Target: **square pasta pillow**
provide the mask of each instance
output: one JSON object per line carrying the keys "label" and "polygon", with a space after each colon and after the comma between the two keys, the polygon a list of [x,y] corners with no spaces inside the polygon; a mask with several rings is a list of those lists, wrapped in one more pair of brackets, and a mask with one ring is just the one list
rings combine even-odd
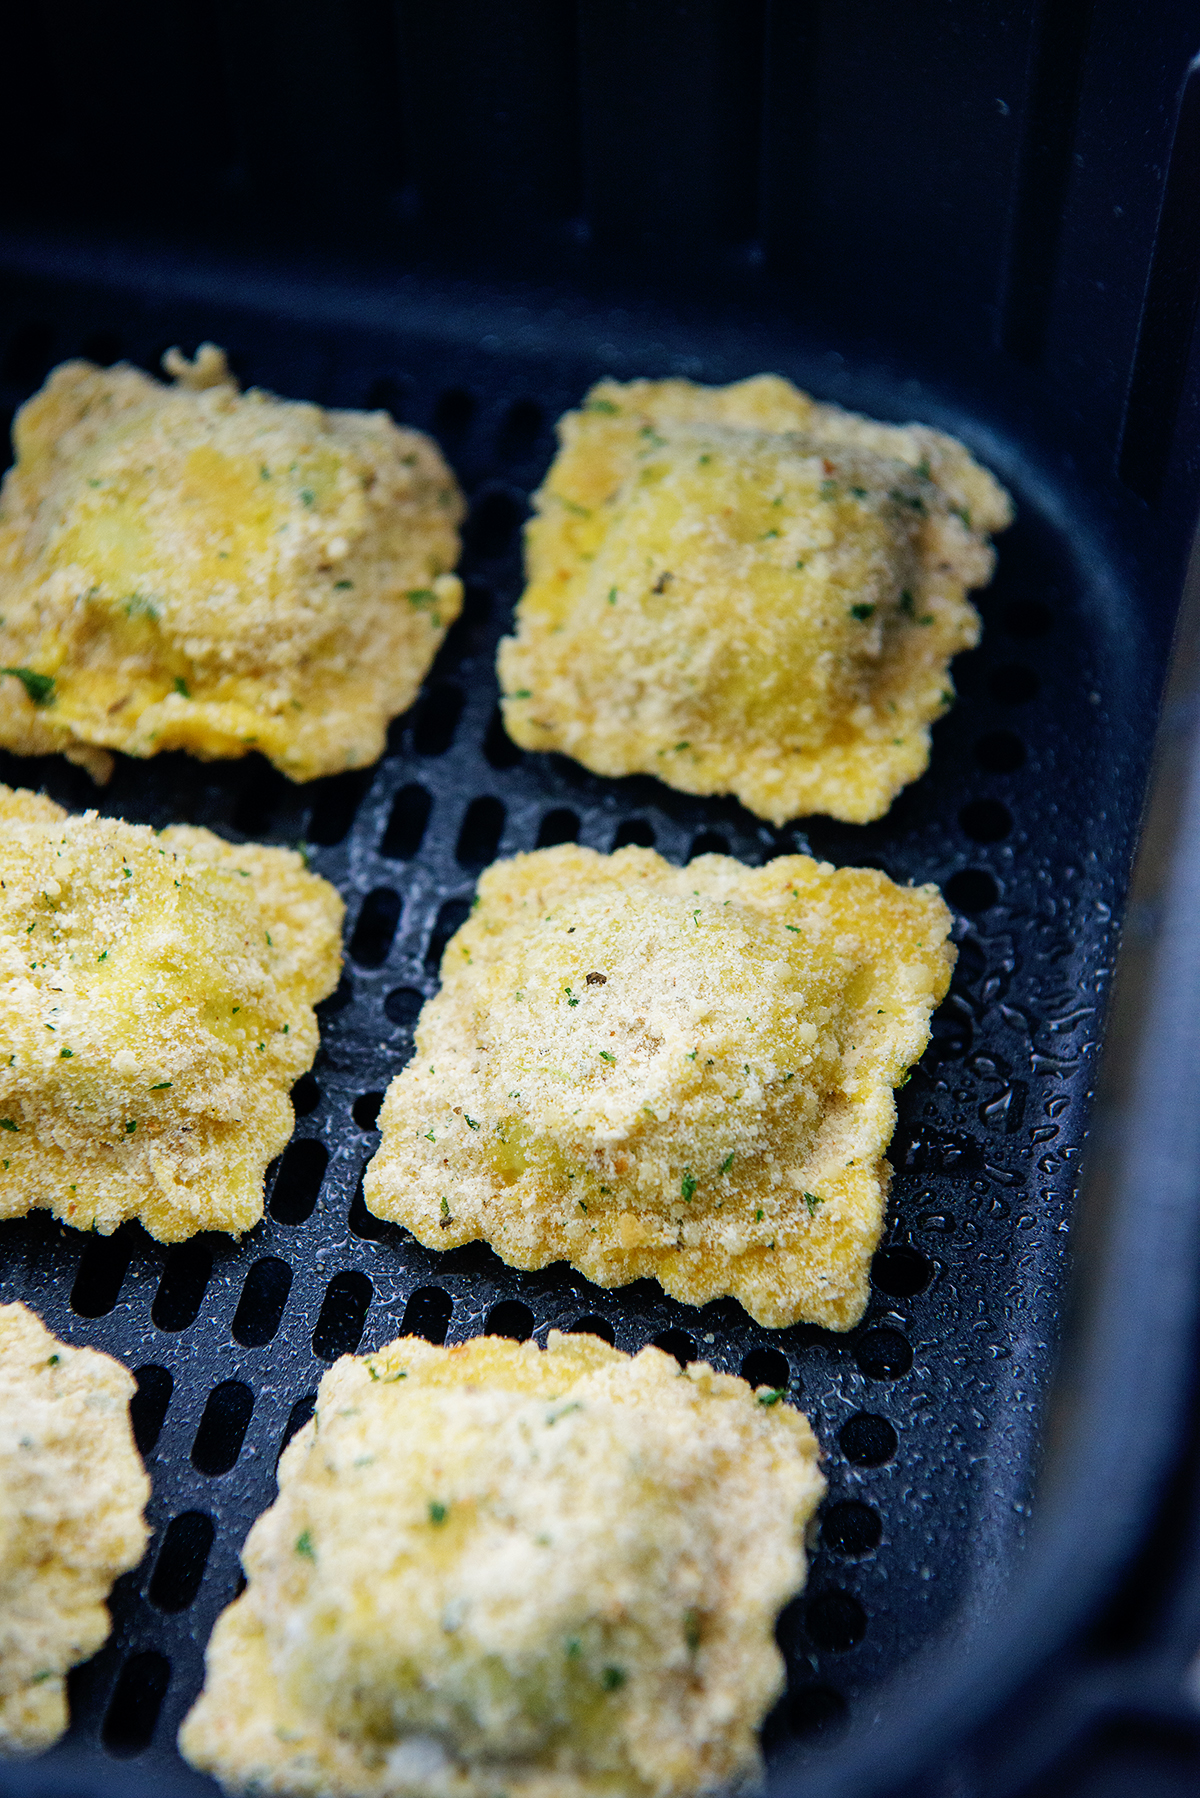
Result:
{"label": "square pasta pillow", "polygon": [[433,441],[377,412],[334,411],[252,390],[241,394],[220,350],[204,344],[193,363],[169,351],[170,386],[126,365],[62,364],[18,414],[14,426],[15,461],[0,492],[0,745],[25,755],[61,750],[105,780],[115,749],[139,758],[178,748],[204,758],[241,756],[255,748],[296,781],[368,765],[381,756],[388,720],[408,709],[461,603],[461,583],[453,573],[464,502]]}
{"label": "square pasta pillow", "polygon": [[564,752],[599,774],[649,773],[688,793],[734,793],[752,812],[775,823],[818,811],[855,823],[876,819],[929,764],[930,725],[954,699],[949,660],[978,641],[980,619],[965,595],[992,577],[990,535],[1012,519],[1009,497],[959,442],[926,426],[886,426],[816,402],[781,378],[765,376],[718,389],[681,381],[601,382],[559,425],[561,448],[538,495],[526,536],[527,586],[498,659],[506,729],[523,749]]}
{"label": "square pasta pillow", "polygon": [[894,1091],[928,1044],[930,1015],[947,990],[956,952],[947,940],[952,918],[935,887],[902,888],[874,869],[836,869],[803,856],[782,856],[759,870],[710,854],[679,870],[650,850],[629,847],[610,856],[566,845],[498,862],[481,877],[474,913],[445,948],[441,990],[421,1011],[413,1059],[390,1086],[380,1114],[381,1144],[364,1177],[365,1204],[377,1216],[401,1223],[432,1248],[485,1239],[508,1264],[531,1270],[562,1258],[603,1287],[654,1277],[670,1295],[698,1306],[728,1293],[769,1328],[807,1321],[846,1330],[863,1315],[870,1260],[881,1234],[890,1170],[883,1156],[895,1125]]}
{"label": "square pasta pillow", "polygon": [[22,1303],[0,1305],[0,1755],[24,1755],[45,1750],[66,1730],[68,1718],[65,1676],[71,1667],[89,1658],[109,1636],[111,1624],[105,1601],[115,1579],[139,1562],[149,1535],[142,1514],[151,1490],[131,1433],[129,1402],[136,1384],[127,1369],[105,1354],[59,1342]]}
{"label": "square pasta pillow", "polygon": [[180,1731],[181,1752],[230,1791],[324,1798],[681,1798],[762,1778],[756,1730],[785,1681],[774,1621],[806,1577],[804,1531],[825,1489],[808,1420],[771,1393],[695,1362],[685,1372],[654,1346],[631,1358],[592,1337],[550,1333],[546,1349],[487,1336],[446,1349],[407,1337],[365,1358],[344,1357],[322,1378],[315,1415],[283,1454],[278,1500],[255,1524],[243,1552],[248,1586],[217,1622],[207,1651],[205,1689]]}
{"label": "square pasta pillow", "polygon": [[204,829],[176,825],[160,832],[90,813],[71,815],[39,795],[0,787],[0,1163],[0,1219],[45,1206],[68,1225],[108,1233],[135,1216],[160,1241],[176,1242],[204,1229],[246,1231],[262,1216],[264,1169],[292,1135],[290,1088],[315,1058],[319,1030],[312,1006],[336,986],[340,969],[341,898],[292,850],[226,842]]}

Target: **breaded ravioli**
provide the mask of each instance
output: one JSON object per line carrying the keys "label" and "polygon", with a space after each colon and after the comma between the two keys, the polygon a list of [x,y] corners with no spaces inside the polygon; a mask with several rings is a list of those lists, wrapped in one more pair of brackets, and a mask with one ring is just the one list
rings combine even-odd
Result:
{"label": "breaded ravioli", "polygon": [[64,1732],[68,1719],[64,1674],[97,1651],[112,1627],[105,1602],[114,1580],[139,1562],[149,1534],[141,1517],[151,1489],[133,1441],[128,1408],[136,1384],[129,1372],[104,1353],[69,1347],[55,1338],[23,1304],[0,1305],[0,1755],[23,1755],[45,1750]]}
{"label": "breaded ravioli", "polygon": [[948,988],[956,950],[946,941],[952,918],[935,887],[902,888],[874,869],[836,869],[803,856],[784,856],[755,871],[726,856],[704,855],[680,871],[652,851],[631,846],[608,857],[574,844],[518,856],[484,873],[473,913],[444,950],[441,991],[422,1008],[413,1059],[391,1084],[380,1114],[382,1141],[363,1182],[367,1207],[437,1249],[485,1239],[508,1264],[531,1270],[562,1258],[603,1287],[654,1277],[670,1295],[696,1305],[730,1294],[768,1328],[804,1320],[843,1330],[857,1323],[867,1302],[869,1261],[880,1237],[890,1170],[883,1156],[896,1122],[893,1093],[929,1042],[929,1016]]}
{"label": "breaded ravioli", "polygon": [[89,812],[73,817],[37,794],[0,789],[0,1219],[45,1206],[66,1223],[107,1234],[136,1216],[157,1239],[174,1243],[204,1229],[244,1232],[261,1218],[264,1170],[293,1131],[290,1087],[312,1064],[319,1037],[313,1006],[338,983],[343,904],[335,890],[291,850],[229,843],[205,830],[181,825],[157,832]]}
{"label": "breaded ravioli", "polygon": [[561,444],[526,530],[527,587],[517,609],[516,635],[501,642],[498,664],[506,729],[524,749],[562,751],[601,775],[649,773],[688,793],[735,795],[753,812],[776,823],[817,811],[856,823],[878,818],[929,763],[930,725],[953,700],[949,660],[978,641],[980,619],[965,594],[992,577],[990,534],[1011,521],[1009,497],[958,441],[929,427],[882,425],[815,401],[778,377],[763,376],[720,389],[673,381],[600,382],[559,424]]}
{"label": "breaded ravioli", "polygon": [[176,382],[169,387],[124,364],[106,370],[81,361],[62,364],[16,416],[15,461],[0,494],[0,745],[25,755],[61,750],[106,779],[114,749],[139,758],[179,748],[204,758],[240,756],[255,748],[296,781],[370,764],[381,756],[388,721],[409,707],[461,602],[456,527],[464,508],[455,480],[429,438],[395,426],[384,412],[330,411],[253,389],[241,395],[220,350],[204,344],[191,364],[174,350],[164,360]]}
{"label": "breaded ravioli", "polygon": [[756,1730],[785,1680],[773,1629],[780,1608],[805,1582],[804,1530],[825,1489],[808,1420],[772,1393],[648,1347],[633,1359],[594,1338],[550,1332],[547,1350],[488,1336],[447,1349],[406,1337],[371,1357],[342,1359],[322,1380],[315,1415],[282,1457],[279,1499],[251,1530],[243,1556],[249,1585],[218,1621],[208,1649],[206,1687],[180,1733],[182,1753],[232,1792],[285,1793],[295,1798],[585,1798],[685,1798],[761,1774]]}

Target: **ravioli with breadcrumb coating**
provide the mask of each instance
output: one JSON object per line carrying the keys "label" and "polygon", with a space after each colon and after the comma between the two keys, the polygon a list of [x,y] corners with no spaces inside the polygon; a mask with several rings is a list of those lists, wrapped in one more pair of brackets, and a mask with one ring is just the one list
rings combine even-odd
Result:
{"label": "ravioli with breadcrumb coating", "polygon": [[501,644],[498,662],[506,730],[523,749],[564,752],[600,775],[652,774],[686,793],[736,795],[752,812],[777,824],[816,811],[856,823],[878,818],[929,763],[930,725],[951,703],[950,659],[979,640],[979,618],[965,594],[990,580],[994,560],[988,537],[1012,518],[1009,497],[958,441],[929,427],[883,425],[815,401],[778,377],[763,376],[718,389],[681,381],[600,382],[559,424],[561,449],[538,496],[526,537],[527,581],[513,636]]}
{"label": "ravioli with breadcrumb coating", "polygon": [[92,1656],[109,1635],[111,1624],[105,1601],[116,1578],[139,1562],[149,1533],[141,1516],[151,1489],[133,1441],[128,1404],[136,1386],[131,1374],[108,1355],[60,1342],[23,1303],[0,1305],[0,1756],[28,1755],[46,1750],[64,1733],[68,1720],[65,1676],[70,1668]]}
{"label": "ravioli with breadcrumb coating", "polygon": [[315,1416],[283,1454],[277,1503],[252,1528],[244,1553],[248,1587],[218,1621],[208,1648],[206,1687],[180,1732],[183,1755],[232,1791],[340,1798],[683,1798],[753,1781],[763,1770],[755,1731],[785,1683],[774,1620],[805,1579],[804,1529],[825,1490],[811,1427],[782,1397],[695,1362],[686,1371],[653,1346],[632,1359],[595,1338],[550,1332],[547,1349],[485,1337],[447,1349],[407,1337],[364,1359],[345,1357],[322,1379]]}
{"label": "ravioli with breadcrumb coating", "polygon": [[204,1229],[244,1232],[262,1217],[264,1168],[286,1145],[295,1123],[289,1089],[312,1064],[319,1038],[313,1005],[336,986],[340,969],[341,898],[291,850],[229,843],[203,829],[176,825],[160,832],[90,813],[73,817],[40,795],[0,787],[0,1182],[0,1219],[45,1206],[65,1223],[107,1234],[132,1217],[161,1241],[176,1242]]}
{"label": "ravioli with breadcrumb coating", "polygon": [[237,757],[256,749],[298,782],[372,763],[382,754],[388,720],[409,708],[462,599],[456,564],[462,497],[436,446],[422,434],[396,427],[384,412],[330,411],[252,389],[241,395],[221,350],[204,344],[192,363],[173,350],[163,359],[175,382],[168,387],[126,364],[104,370],[82,360],[58,367],[13,424],[16,461],[0,492],[0,744],[24,755],[62,751],[105,780],[115,749],[136,758],[180,748],[202,758]]}
{"label": "ravioli with breadcrumb coating", "polygon": [[926,1048],[931,1012],[947,991],[956,952],[947,940],[952,918],[935,887],[903,888],[873,869],[836,869],[803,856],[782,856],[759,870],[709,854],[678,870],[652,851],[630,846],[608,857],[572,844],[498,862],[481,877],[474,912],[444,950],[441,991],[421,1010],[413,1059],[389,1086],[379,1118],[383,1138],[363,1181],[366,1206],[437,1249],[485,1239],[508,1264],[531,1270],[563,1258],[602,1287],[653,1277],[670,1295],[696,1306],[732,1294],[758,1322],[776,1329],[804,1320],[844,1331],[858,1322],[867,1301],[869,1262],[881,1234],[890,1169],[884,1155],[895,1125],[894,1091]]}

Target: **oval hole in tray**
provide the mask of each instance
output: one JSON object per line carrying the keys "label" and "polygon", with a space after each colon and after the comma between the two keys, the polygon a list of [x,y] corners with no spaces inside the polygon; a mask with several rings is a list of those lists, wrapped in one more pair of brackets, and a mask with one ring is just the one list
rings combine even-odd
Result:
{"label": "oval hole in tray", "polygon": [[292,1284],[292,1270],[288,1263],[276,1257],[264,1257],[254,1263],[246,1276],[230,1330],[237,1341],[247,1347],[261,1347],[270,1342],[279,1328]]}
{"label": "oval hole in tray", "polygon": [[850,1500],[824,1507],[820,1515],[820,1538],[822,1546],[834,1553],[848,1557],[858,1557],[872,1552],[878,1545],[882,1537],[882,1520],[877,1510],[861,1501]]}
{"label": "oval hole in tray", "polygon": [[209,1395],[191,1450],[192,1464],[203,1474],[214,1477],[229,1472],[237,1462],[253,1410],[254,1394],[242,1380],[228,1380],[217,1385]]}
{"label": "oval hole in tray", "polygon": [[271,1216],[282,1224],[295,1226],[307,1221],[315,1207],[329,1158],[326,1146],[315,1138],[294,1139],[287,1149],[281,1161],[271,1194],[269,1208]]}
{"label": "oval hole in tray", "polygon": [[675,1357],[682,1368],[697,1358],[696,1344],[689,1335],[678,1329],[670,1329],[656,1335],[652,1340],[652,1345]]}
{"label": "oval hole in tray", "polygon": [[191,1605],[200,1588],[215,1535],[214,1520],[206,1513],[193,1510],[175,1516],[167,1527],[152,1573],[147,1594],[150,1601],[157,1609],[168,1612],[179,1612]]}
{"label": "oval hole in tray", "polygon": [[858,1411],[848,1419],[839,1432],[839,1444],[848,1461],[857,1466],[872,1467],[880,1466],[891,1460],[897,1451],[898,1439],[894,1426],[885,1418],[877,1414]]}
{"label": "oval hole in tray", "polygon": [[487,1334],[508,1338],[518,1343],[529,1339],[534,1329],[534,1317],[530,1308],[518,1300],[504,1300],[493,1306],[486,1315],[485,1329]]}
{"label": "oval hole in tray", "polygon": [[144,1650],[128,1656],[113,1688],[100,1734],[105,1748],[116,1757],[131,1757],[144,1751],[152,1741],[160,1712],[170,1683],[171,1665],[167,1657],[153,1650]]}
{"label": "oval hole in tray", "polygon": [[768,1387],[774,1390],[788,1391],[792,1381],[791,1368],[786,1355],[780,1350],[764,1347],[760,1347],[749,1352],[742,1361],[740,1369],[741,1376],[754,1388]]}
{"label": "oval hole in tray", "polygon": [[425,1286],[416,1289],[410,1296],[405,1308],[401,1330],[402,1335],[420,1337],[434,1344],[444,1343],[453,1307],[451,1297],[439,1287]]}
{"label": "oval hole in tray", "polygon": [[402,861],[411,859],[419,852],[425,834],[432,806],[431,796],[421,785],[410,783],[399,790],[394,798],[385,831],[379,847],[379,854],[384,858]]}
{"label": "oval hole in tray", "polygon": [[373,1294],[373,1287],[366,1275],[354,1270],[346,1270],[335,1275],[329,1282],[312,1340],[313,1353],[320,1359],[331,1362],[343,1354],[352,1354],[357,1349]]}
{"label": "oval hole in tray", "polygon": [[401,916],[402,902],[400,894],[390,887],[376,887],[368,893],[362,904],[349,947],[350,956],[362,967],[373,968],[381,966],[389,954]]}
{"label": "oval hole in tray", "polygon": [[539,827],[535,846],[540,849],[577,842],[580,829],[580,819],[577,813],[569,809],[560,807],[551,810],[543,815]]}
{"label": "oval hole in tray", "polygon": [[597,1314],[586,1314],[577,1319],[569,1327],[569,1332],[594,1335],[612,1347],[615,1343],[615,1331],[609,1321]]}
{"label": "oval hole in tray", "polygon": [[148,1456],[156,1444],[164,1422],[174,1387],[173,1376],[167,1369],[156,1364],[147,1364],[135,1370],[134,1377],[138,1387],[130,1402],[130,1417],[136,1446],[143,1457]]}
{"label": "oval hole in tray", "polygon": [[86,1241],[71,1293],[71,1306],[78,1316],[91,1318],[107,1315],[115,1306],[132,1257],[131,1231],[129,1226],[123,1226],[111,1236],[97,1236]]}
{"label": "oval hole in tray", "polygon": [[189,1327],[197,1317],[212,1271],[212,1253],[203,1243],[193,1239],[173,1247],[168,1251],[163,1271],[151,1310],[152,1321],[164,1332],[177,1333]]}
{"label": "oval hole in tray", "polygon": [[276,1461],[296,1434],[312,1417],[316,1404],[316,1392],[303,1395],[293,1403],[278,1447]]}

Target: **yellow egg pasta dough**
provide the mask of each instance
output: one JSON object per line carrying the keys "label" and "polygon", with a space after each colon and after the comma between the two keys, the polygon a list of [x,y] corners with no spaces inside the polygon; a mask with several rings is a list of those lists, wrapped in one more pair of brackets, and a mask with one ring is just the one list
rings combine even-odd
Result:
{"label": "yellow egg pasta dough", "polygon": [[756,1729],[785,1681],[773,1623],[805,1578],[804,1530],[824,1491],[815,1439],[805,1418],[772,1393],[648,1347],[632,1359],[594,1338],[551,1332],[547,1349],[485,1337],[447,1349],[407,1337],[366,1358],[344,1357],[322,1380],[315,1414],[283,1455],[278,1500],[252,1529],[243,1555],[248,1587],[219,1619],[208,1647],[206,1687],[180,1732],[182,1753],[230,1791],[299,1798],[612,1798],[686,1798],[761,1775]]}
{"label": "yellow egg pasta dough", "polygon": [[893,1093],[929,1042],[929,1016],[948,988],[955,952],[947,939],[952,917],[935,887],[902,888],[874,869],[836,869],[803,856],[782,856],[759,870],[710,854],[678,870],[651,850],[629,847],[608,857],[572,844],[495,863],[480,879],[474,912],[445,948],[441,990],[421,1011],[413,1059],[391,1084],[380,1114],[382,1141],[363,1182],[367,1207],[437,1249],[485,1239],[508,1264],[531,1270],[562,1258],[603,1287],[651,1276],[672,1296],[697,1306],[728,1293],[769,1328],[804,1320],[843,1330],[858,1322],[867,1300],[869,1262],[881,1232],[890,1170],[884,1156],[896,1119]]}
{"label": "yellow egg pasta dough", "polygon": [[312,1064],[319,1037],[313,1006],[338,983],[343,905],[337,893],[291,850],[229,843],[203,829],[177,825],[160,831],[88,813],[73,816],[37,794],[0,788],[0,1219],[45,1206],[66,1223],[107,1233],[136,1216],[158,1240],[175,1242],[205,1229],[245,1232],[262,1216],[264,1171],[293,1131],[290,1087]]}
{"label": "yellow egg pasta dough", "polygon": [[105,1354],[60,1343],[22,1303],[0,1305],[0,1756],[28,1755],[48,1748],[63,1734],[68,1722],[65,1676],[69,1668],[90,1657],[107,1638],[111,1625],[105,1601],[116,1578],[139,1562],[149,1534],[141,1516],[151,1490],[133,1441],[128,1408],[135,1384],[131,1373]]}
{"label": "yellow egg pasta dough", "polygon": [[965,594],[990,580],[994,559],[988,536],[1011,521],[1009,496],[956,439],[924,426],[890,427],[814,401],[782,378],[763,376],[718,389],[678,380],[599,383],[559,424],[561,443],[526,533],[527,586],[498,662],[506,729],[523,749],[564,752],[600,775],[652,774],[686,793],[736,795],[752,812],[775,823],[818,811],[854,823],[878,818],[929,763],[930,725],[953,700],[949,660],[979,639],[979,619]]}
{"label": "yellow egg pasta dough", "polygon": [[370,764],[383,752],[387,722],[408,708],[462,602],[456,563],[462,497],[435,444],[418,432],[397,428],[384,412],[331,411],[252,389],[241,395],[221,350],[205,344],[191,363],[174,350],[164,358],[174,383],[167,386],[124,364],[106,370],[82,361],[62,364],[17,415],[14,427],[15,462],[0,495],[0,745],[23,755],[62,751],[105,780],[114,749],[139,758],[179,748],[208,759],[260,751],[296,781]]}

